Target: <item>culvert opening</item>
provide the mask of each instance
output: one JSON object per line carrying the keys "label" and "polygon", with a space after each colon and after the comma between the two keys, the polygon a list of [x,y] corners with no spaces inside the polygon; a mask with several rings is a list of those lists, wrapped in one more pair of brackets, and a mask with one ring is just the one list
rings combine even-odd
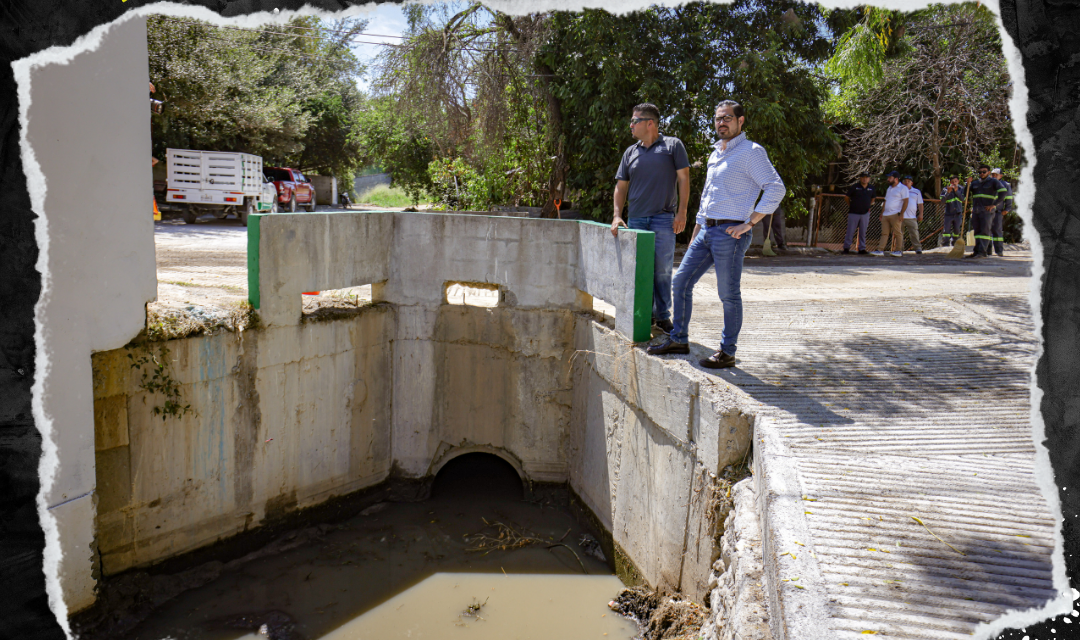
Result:
{"label": "culvert opening", "polygon": [[473,499],[507,499],[520,500],[524,498],[524,487],[520,477],[512,465],[494,454],[474,452],[461,455],[447,462],[440,470],[433,481],[431,497],[441,499],[458,497]]}

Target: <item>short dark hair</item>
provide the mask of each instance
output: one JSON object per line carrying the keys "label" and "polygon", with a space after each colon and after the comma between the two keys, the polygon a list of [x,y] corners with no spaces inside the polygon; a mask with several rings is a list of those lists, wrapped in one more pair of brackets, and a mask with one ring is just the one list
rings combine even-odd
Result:
{"label": "short dark hair", "polygon": [[985,164],[981,164],[976,168],[980,170],[985,168],[988,171],[992,168]]}
{"label": "short dark hair", "polygon": [[658,108],[653,103],[643,103],[636,105],[633,109],[633,113],[639,113],[644,117],[653,119],[659,125],[660,115]]}
{"label": "short dark hair", "polygon": [[718,110],[722,107],[730,107],[735,118],[744,117],[744,110],[742,105],[733,100],[728,99],[722,101],[716,105],[716,110]]}

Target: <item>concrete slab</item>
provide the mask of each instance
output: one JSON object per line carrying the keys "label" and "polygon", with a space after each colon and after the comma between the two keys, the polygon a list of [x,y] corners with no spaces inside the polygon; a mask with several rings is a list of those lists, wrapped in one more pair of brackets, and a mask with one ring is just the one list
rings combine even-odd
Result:
{"label": "concrete slab", "polygon": [[[1037,341],[1027,303],[1029,263],[1022,254],[972,265],[912,257],[889,262],[834,256],[827,262],[792,258],[783,269],[748,260],[743,282],[745,314],[736,367],[712,375],[748,395],[762,417],[755,428],[755,477],[759,484],[770,622],[774,638],[864,638],[866,632],[911,638],[988,637],[1003,624],[997,621],[1008,611],[1030,609],[1029,620],[1041,620],[1065,587],[1055,545],[1058,516],[1035,480],[1036,443],[1032,436],[1030,382]],[[690,341],[715,349],[723,322],[710,273],[697,287]]]}

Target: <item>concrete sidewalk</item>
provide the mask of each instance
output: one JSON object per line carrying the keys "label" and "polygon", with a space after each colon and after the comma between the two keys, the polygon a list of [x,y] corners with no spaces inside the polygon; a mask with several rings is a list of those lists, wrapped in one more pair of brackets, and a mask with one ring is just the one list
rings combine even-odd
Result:
{"label": "concrete sidewalk", "polygon": [[[717,384],[733,384],[759,403],[754,470],[762,532],[770,622],[775,638],[851,638],[875,635],[904,638],[964,638],[1009,611],[1041,607],[1055,597],[1051,561],[1057,519],[1036,484],[1030,390],[1037,345],[1028,300],[1030,262],[1023,253],[1003,259],[934,265],[917,259],[889,261],[835,256],[825,261],[747,261],[744,283],[745,314],[736,367],[716,373]],[[691,363],[718,347],[722,315],[711,274],[696,287],[690,338],[695,345]]]}

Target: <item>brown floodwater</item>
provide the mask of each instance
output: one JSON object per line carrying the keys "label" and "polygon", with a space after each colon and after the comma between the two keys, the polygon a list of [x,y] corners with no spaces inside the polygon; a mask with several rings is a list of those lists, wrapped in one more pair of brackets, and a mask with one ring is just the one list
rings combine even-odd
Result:
{"label": "brown floodwater", "polygon": [[606,605],[623,587],[607,563],[595,556],[595,546],[561,500],[523,501],[520,482],[508,465],[502,470],[483,457],[463,456],[447,465],[436,481],[431,498],[423,502],[378,504],[347,521],[294,532],[295,545],[276,543],[277,551],[229,565],[214,581],[170,599],[123,637],[129,640],[198,639],[354,640],[403,638],[534,639],[603,638],[629,640],[638,632],[635,624],[610,611]]}

